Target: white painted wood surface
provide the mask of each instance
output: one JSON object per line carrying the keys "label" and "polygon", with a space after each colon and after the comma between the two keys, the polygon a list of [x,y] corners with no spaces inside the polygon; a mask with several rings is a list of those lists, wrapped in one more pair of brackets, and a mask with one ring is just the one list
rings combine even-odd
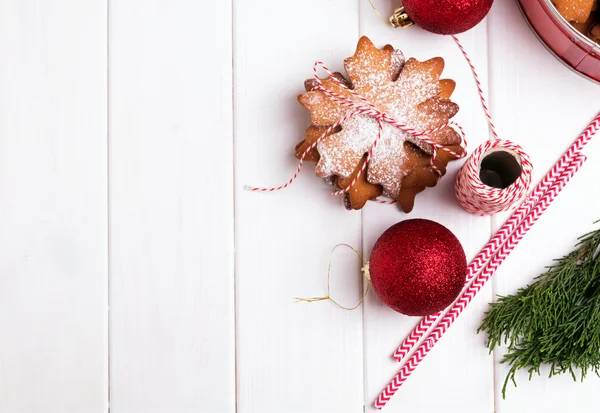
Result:
{"label": "white painted wood surface", "polygon": [[[312,65],[318,56],[332,64],[332,69],[341,69],[341,61],[353,53],[358,32],[357,4],[341,0],[305,0],[290,17],[295,22],[310,22],[312,34],[308,36],[301,30],[287,29],[292,25],[289,19],[272,17],[282,6],[279,0],[236,1],[234,50],[235,89],[236,243],[236,339],[238,406],[239,413],[316,412],[361,412],[363,403],[363,332],[361,311],[347,312],[330,305],[298,305],[293,297],[322,295],[326,292],[325,277],[329,252],[334,245],[344,242],[360,247],[361,239],[361,212],[344,212],[339,200],[330,196],[330,189],[314,176],[311,164],[290,189],[276,194],[261,195],[243,190],[244,184],[278,184],[288,179],[298,163],[293,154],[293,146],[302,139],[309,122],[308,113],[296,102],[296,96],[303,91],[303,81],[311,76]],[[362,292],[358,258],[340,251],[333,284],[342,302],[357,302]]]}
{"label": "white painted wood surface", "polygon": [[[388,43],[421,60],[440,55],[446,60],[445,75],[458,83],[453,99],[462,107],[457,119],[466,129],[471,149],[489,136],[472,77],[455,43],[417,28],[394,31],[377,18],[366,1],[306,0],[300,4],[269,0],[177,1],[0,0],[0,265],[0,413],[59,412],[182,413],[338,413],[372,411],[371,402],[399,368],[390,355],[416,321],[387,309],[372,292],[360,309],[347,313],[327,303],[295,304],[293,297],[325,295],[327,262],[331,248],[341,242],[360,247],[366,256],[383,230],[406,217],[427,217],[448,226],[461,240],[470,259],[506,217],[478,218],[461,211],[451,189],[459,163],[454,163],[438,187],[418,196],[415,211],[407,216],[388,206],[370,204],[362,212],[347,212],[313,173],[310,164],[292,187],[276,195],[244,192],[244,184],[270,185],[284,182],[297,167],[291,151],[309,124],[307,112],[295,101],[317,58],[338,71],[363,33],[380,46]],[[494,293],[510,294],[540,273],[551,260],[572,249],[575,238],[592,227],[600,192],[595,182],[600,170],[600,142],[593,142],[585,151],[590,160],[391,402],[388,411],[498,413],[588,411],[600,401],[595,377],[580,385],[567,378],[519,377],[519,389],[509,388],[506,401],[499,396],[506,369],[498,364],[502,351],[489,355],[476,329]],[[600,108],[599,87],[574,74],[551,56],[530,31],[513,1],[496,1],[488,20],[460,37],[481,74],[501,136],[521,143],[533,157],[539,180]],[[340,249],[332,267],[332,289],[342,303],[355,303],[364,289],[356,256]],[[382,0],[376,2],[386,15],[396,3]]]}
{"label": "white painted wood surface", "polygon": [[109,18],[109,103],[110,307],[110,389],[112,413],[231,412],[235,407],[233,240],[233,167],[231,43],[231,6],[228,2],[152,1],[116,1],[111,3]]}
{"label": "white painted wood surface", "polygon": [[0,411],[8,413],[27,412],[106,412],[108,404],[107,299],[107,103],[106,4],[92,0],[47,2],[40,1],[0,1],[0,125]]}

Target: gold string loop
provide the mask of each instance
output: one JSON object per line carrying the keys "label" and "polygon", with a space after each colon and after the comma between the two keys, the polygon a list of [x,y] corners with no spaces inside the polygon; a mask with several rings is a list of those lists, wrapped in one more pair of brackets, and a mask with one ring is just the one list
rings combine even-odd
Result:
{"label": "gold string loop", "polygon": [[375,12],[381,19],[387,23],[388,21],[387,19],[383,17],[383,16],[376,7],[372,1],[373,0],[368,0],[372,8]]}
{"label": "gold string loop", "polygon": [[[322,301],[330,301],[339,308],[350,311],[359,307],[365,300],[371,285],[369,267],[369,263],[365,261],[361,253],[357,250],[348,244],[337,244],[331,251],[328,265],[327,280],[327,296],[323,297],[295,298],[296,302],[305,302],[310,303]],[[331,267],[333,259],[333,255],[336,249],[342,246],[350,248],[360,259],[362,263],[361,272],[367,280],[367,286],[361,299],[354,307],[346,307],[334,300],[331,296],[330,280],[331,278]]]}

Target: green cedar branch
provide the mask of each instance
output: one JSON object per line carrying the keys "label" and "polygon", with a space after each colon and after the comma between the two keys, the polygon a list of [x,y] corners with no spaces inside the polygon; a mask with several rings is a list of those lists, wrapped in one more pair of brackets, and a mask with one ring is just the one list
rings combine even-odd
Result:
{"label": "green cedar branch", "polygon": [[600,246],[600,229],[582,236],[574,251],[560,259],[529,286],[519,289],[515,295],[498,297],[497,302],[491,304],[484,320],[478,331],[487,333],[490,352],[496,348],[505,344],[509,347],[501,362],[511,365],[503,386],[502,393],[505,398],[508,381],[512,381],[516,387],[515,374],[522,369],[528,371],[530,380],[534,374],[540,374],[541,365],[550,365],[549,377],[567,372],[576,380],[578,371],[582,381],[590,371],[600,376],[600,258],[598,253]]}

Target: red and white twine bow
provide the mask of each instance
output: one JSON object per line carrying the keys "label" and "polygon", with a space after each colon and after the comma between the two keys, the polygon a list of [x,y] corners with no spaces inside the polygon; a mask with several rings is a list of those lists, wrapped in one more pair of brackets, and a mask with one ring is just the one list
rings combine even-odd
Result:
{"label": "red and white twine bow", "polygon": [[[435,163],[437,152],[443,150],[457,159],[466,156],[466,137],[463,129],[458,123],[451,121],[432,129],[424,131],[418,131],[403,123],[399,122],[388,114],[380,110],[365,98],[341,82],[328,68],[322,61],[316,61],[313,67],[314,78],[316,82],[315,90],[319,90],[336,103],[352,110],[332,125],[328,127],[326,131],[302,153],[297,170],[294,174],[286,183],[276,187],[265,188],[248,186],[245,188],[251,191],[266,192],[278,191],[287,188],[297,177],[301,170],[306,156],[325,138],[335,129],[354,116],[359,115],[371,117],[378,121],[378,133],[369,150],[365,161],[356,176],[346,188],[333,192],[333,195],[338,195],[349,191],[356,183],[366,168],[381,137],[384,123],[391,125],[417,138],[432,147],[431,168],[441,177],[442,173]],[[453,127],[461,135],[461,146],[463,150],[461,154],[457,153],[449,148],[439,144],[428,138],[428,136],[447,127]],[[352,99],[330,90],[325,87],[317,72],[319,68],[323,69],[338,86],[348,91],[356,99]],[[395,203],[392,201],[376,200],[383,203]]]}

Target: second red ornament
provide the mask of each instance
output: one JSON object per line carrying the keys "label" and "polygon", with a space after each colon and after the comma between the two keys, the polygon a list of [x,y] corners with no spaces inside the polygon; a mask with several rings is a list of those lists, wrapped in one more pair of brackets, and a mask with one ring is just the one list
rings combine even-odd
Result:
{"label": "second red ornament", "polygon": [[437,313],[445,308],[453,302],[464,286],[467,265],[464,251],[460,243],[453,233],[444,226],[432,221],[423,219],[411,219],[396,224],[383,233],[374,246],[370,258],[370,276],[375,292],[385,304],[397,311],[410,316],[424,316]]}

